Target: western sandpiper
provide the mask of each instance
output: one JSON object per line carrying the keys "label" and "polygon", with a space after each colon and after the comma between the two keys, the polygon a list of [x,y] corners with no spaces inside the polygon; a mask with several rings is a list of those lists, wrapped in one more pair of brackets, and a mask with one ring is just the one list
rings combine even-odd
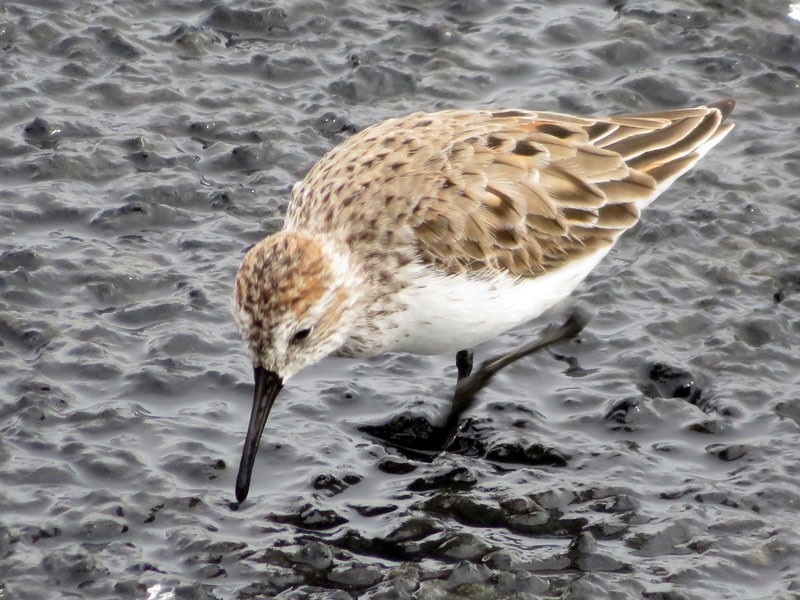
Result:
{"label": "western sandpiper", "polygon": [[477,390],[501,367],[547,344],[579,331],[584,322],[575,316],[554,334],[484,364],[473,374],[470,348],[538,315],[569,295],[609,251],[622,232],[636,225],[642,210],[725,136],[734,125],[723,122],[735,107],[732,99],[699,107],[665,112],[598,118],[522,110],[449,110],[390,119],[361,131],[327,153],[294,188],[283,230],[262,240],[248,251],[240,267],[235,284],[235,318],[254,365],[255,397],[236,484],[236,497],[241,502],[247,497],[254,460],[270,409],[282,386],[299,370],[332,353],[350,356],[367,356],[389,351],[436,354],[458,351],[459,383],[443,430],[445,441]]}

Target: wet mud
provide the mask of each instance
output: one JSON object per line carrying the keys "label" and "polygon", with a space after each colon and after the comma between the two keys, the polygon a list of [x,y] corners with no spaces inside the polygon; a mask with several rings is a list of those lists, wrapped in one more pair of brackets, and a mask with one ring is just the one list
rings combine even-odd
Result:
{"label": "wet mud", "polygon": [[[781,0],[566,2],[447,0],[431,2],[67,2],[5,2],[0,12],[0,599],[104,598],[169,599],[263,598],[298,599],[595,598],[701,599],[794,598],[800,596],[800,266],[800,128],[800,8]],[[445,415],[457,376],[453,357],[381,356],[366,360],[328,359],[292,380],[270,414],[247,502],[237,505],[232,491],[251,403],[252,373],[230,316],[233,276],[247,247],[280,227],[291,187],[330,148],[371,123],[407,112],[453,107],[516,107],[593,114],[664,110],[728,98],[736,98],[735,131],[646,211],[570,301],[594,316],[580,336],[525,359],[498,374],[465,417],[450,452],[420,451],[418,444]],[[571,310],[568,304],[477,349],[475,363],[525,342]]]}

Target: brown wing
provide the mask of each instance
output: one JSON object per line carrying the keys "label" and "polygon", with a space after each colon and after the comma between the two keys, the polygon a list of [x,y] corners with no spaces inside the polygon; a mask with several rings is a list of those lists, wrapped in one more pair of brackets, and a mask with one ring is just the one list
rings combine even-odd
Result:
{"label": "brown wing", "polygon": [[309,228],[343,236],[347,243],[380,255],[380,248],[412,247],[423,260],[449,272],[509,272],[527,278],[557,268],[566,261],[612,245],[621,232],[636,224],[642,209],[728,132],[733,125],[721,123],[734,107],[730,100],[715,105],[654,114],[593,118],[521,110],[420,113],[386,121],[354,135],[321,159],[295,189],[287,216],[287,228]]}
{"label": "brown wing", "polygon": [[507,271],[520,276],[533,276],[552,270],[566,261],[612,245],[618,236],[637,222],[641,209],[691,166],[733,126],[720,124],[733,108],[733,102],[672,112],[593,119],[541,112],[505,111],[491,113],[485,124],[487,132],[455,141],[449,146],[442,184],[436,195],[411,222],[419,242],[418,249],[424,259],[454,272],[469,270]]}

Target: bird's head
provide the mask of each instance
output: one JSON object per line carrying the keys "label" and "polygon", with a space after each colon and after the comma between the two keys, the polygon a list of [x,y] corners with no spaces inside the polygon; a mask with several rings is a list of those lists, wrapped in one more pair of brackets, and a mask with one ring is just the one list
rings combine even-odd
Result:
{"label": "bird's head", "polygon": [[354,323],[360,288],[359,282],[350,266],[346,248],[328,240],[321,241],[302,232],[280,232],[267,237],[249,250],[239,269],[236,281],[234,315],[240,332],[247,346],[254,367],[255,391],[251,416],[236,485],[237,499],[241,502],[247,497],[252,469],[261,436],[272,404],[286,381],[304,367],[316,362],[344,345]]}

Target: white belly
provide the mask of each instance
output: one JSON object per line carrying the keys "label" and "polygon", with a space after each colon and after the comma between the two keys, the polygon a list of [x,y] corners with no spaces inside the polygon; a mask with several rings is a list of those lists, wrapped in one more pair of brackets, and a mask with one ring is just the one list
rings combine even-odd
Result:
{"label": "white belly", "polygon": [[531,320],[569,295],[606,254],[607,250],[573,262],[553,272],[531,279],[524,279],[502,276],[490,281],[462,275],[441,275],[419,265],[409,266],[406,275],[413,278],[415,283],[401,291],[400,301],[408,307],[389,318],[394,326],[384,330],[384,339],[379,343],[384,351],[402,351],[420,354],[445,354],[472,347],[522,323]]}

